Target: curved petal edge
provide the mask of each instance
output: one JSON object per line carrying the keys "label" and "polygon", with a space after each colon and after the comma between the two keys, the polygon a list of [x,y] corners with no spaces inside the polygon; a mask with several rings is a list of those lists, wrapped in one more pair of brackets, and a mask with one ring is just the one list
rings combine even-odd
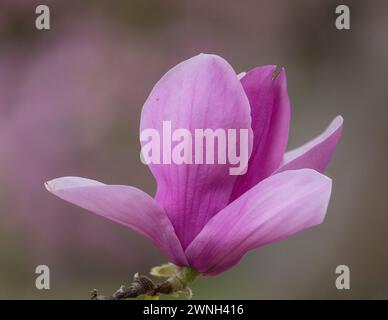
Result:
{"label": "curved petal edge", "polygon": [[46,189],[53,194],[64,200],[79,206],[130,228],[142,235],[148,238],[170,258],[173,263],[180,265],[187,265],[187,261],[181,245],[176,235],[173,227],[165,212],[149,195],[134,187],[121,185],[106,185],[100,182],[89,179],[77,177],[64,177],[55,179],[45,183]]}
{"label": "curved petal edge", "polygon": [[310,168],[322,173],[326,168],[330,161],[342,134],[343,120],[342,116],[337,116],[323,133],[311,141],[300,147],[287,152],[284,157],[283,162],[277,172],[305,168]]}
{"label": "curved petal edge", "polygon": [[213,217],[186,250],[186,255],[191,266],[207,275],[215,275],[229,269],[238,262],[247,251],[284,238],[305,229],[319,224],[323,221],[329,202],[331,191],[331,179],[311,169],[286,171],[272,176],[262,181]]}

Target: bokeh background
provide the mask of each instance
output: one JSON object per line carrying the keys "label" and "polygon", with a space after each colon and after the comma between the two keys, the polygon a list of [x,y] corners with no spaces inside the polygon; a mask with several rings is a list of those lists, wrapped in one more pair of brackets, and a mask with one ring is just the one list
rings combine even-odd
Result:
{"label": "bokeh background", "polygon": [[[154,194],[155,182],[147,167],[139,161],[138,131],[141,107],[155,82],[171,67],[181,61],[202,52],[219,54],[228,60],[238,72],[263,64],[277,64],[286,68],[292,108],[292,118],[289,148],[298,146],[321,132],[338,113],[345,118],[343,138],[327,171],[334,181],[333,193],[326,220],[321,226],[251,252],[233,269],[217,277],[202,279],[193,285],[195,298],[277,299],[292,298],[333,299],[388,298],[388,104],[388,40],[388,1],[345,1],[351,10],[351,31],[340,31],[335,28],[335,7],[344,1],[275,0],[271,1],[197,0],[74,1],[46,0],[51,10],[51,31],[35,30],[35,7],[43,1],[27,0],[0,0],[0,299],[87,299],[92,288],[98,288],[104,293],[111,293],[136,272],[147,273],[151,267],[165,262],[165,258],[149,242],[128,229],[64,202],[48,193],[43,186],[44,181],[60,176],[77,175],[115,184],[129,184]],[[341,264],[349,265],[351,273],[351,291],[338,291],[335,286],[335,267]],[[51,271],[51,291],[35,290],[35,266],[47,264]]]}

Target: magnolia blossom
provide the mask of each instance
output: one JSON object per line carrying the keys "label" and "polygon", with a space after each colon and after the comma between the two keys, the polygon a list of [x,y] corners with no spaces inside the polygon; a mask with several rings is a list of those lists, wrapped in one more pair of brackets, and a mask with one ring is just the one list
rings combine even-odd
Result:
{"label": "magnolia blossom", "polygon": [[219,56],[201,54],[179,64],[166,73],[155,86],[143,107],[140,130],[153,129],[162,131],[163,121],[170,121],[175,128],[185,128],[193,132],[197,128],[248,129],[250,138],[248,167],[246,173],[241,175],[229,175],[230,163],[214,164],[148,164],[157,182],[157,191],[154,198],[134,187],[121,185],[107,185],[97,181],[78,177],[65,177],[52,180],[46,183],[47,189],[58,197],[129,227],[148,238],[167,255],[170,261],[180,266],[188,266],[206,275],[215,275],[228,269],[237,263],[247,251],[278,240],[307,228],[320,224],[324,219],[331,193],[331,179],[322,174],[328,163],[341,136],[343,119],[339,115],[321,135],[299,148],[286,152],[290,118],[290,104],[287,92],[285,70],[275,75],[276,66],[269,65],[255,68],[238,76],[231,66]]}

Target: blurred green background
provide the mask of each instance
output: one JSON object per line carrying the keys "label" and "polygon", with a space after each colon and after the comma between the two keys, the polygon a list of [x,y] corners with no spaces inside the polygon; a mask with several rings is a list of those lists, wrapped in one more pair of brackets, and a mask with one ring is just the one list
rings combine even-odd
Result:
{"label": "blurred green background", "polygon": [[[151,267],[165,262],[165,258],[152,244],[128,229],[55,198],[43,188],[44,181],[60,176],[73,175],[88,177],[111,184],[129,184],[154,194],[155,182],[147,167],[139,161],[138,131],[141,108],[152,87],[167,70],[179,62],[202,52],[219,54],[228,60],[238,73],[259,65],[274,64],[286,67],[292,114],[289,148],[297,147],[321,132],[338,113],[345,117],[344,134],[327,172],[335,183],[326,221],[320,226],[251,252],[233,269],[217,277],[202,279],[193,285],[194,298],[215,299],[260,299],[309,298],[313,299],[388,298],[388,176],[387,172],[388,134],[387,78],[388,72],[388,1],[313,1],[195,0],[78,1],[50,0],[44,2],[51,8],[51,31],[38,31],[35,27],[35,7],[43,1],[27,0],[0,0],[0,299],[86,299],[95,286],[107,295],[129,280],[135,272],[147,273]],[[348,4],[351,14],[351,31],[340,31],[335,28],[335,7],[340,4]],[[351,273],[351,291],[338,291],[335,286],[335,267],[341,264],[349,265]],[[35,289],[35,267],[41,264],[49,265],[51,272],[51,291]]]}

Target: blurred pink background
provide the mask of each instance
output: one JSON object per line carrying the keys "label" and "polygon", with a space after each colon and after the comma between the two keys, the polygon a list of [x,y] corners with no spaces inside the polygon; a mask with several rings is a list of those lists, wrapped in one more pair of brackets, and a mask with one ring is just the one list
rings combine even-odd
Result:
{"label": "blurred pink background", "polygon": [[[138,131],[141,108],[152,87],[167,70],[179,62],[202,52],[219,54],[229,61],[238,73],[262,64],[277,64],[286,68],[292,108],[292,118],[289,148],[298,146],[321,132],[338,113],[345,118],[343,138],[327,172],[334,181],[333,193],[326,220],[321,226],[249,253],[237,267],[217,277],[199,280],[194,286],[194,298],[305,299],[388,298],[388,171],[387,166],[388,108],[387,104],[388,46],[388,3],[383,0],[370,2],[346,1],[351,11],[351,31],[339,31],[334,27],[336,1],[231,1],[174,1],[106,1],[46,1],[51,10],[51,31],[35,30],[35,7],[42,2],[1,0],[0,16],[0,298],[67,299],[89,298],[88,291],[97,286],[103,293],[111,293],[136,272],[147,273],[152,266],[166,262],[164,257],[147,241],[130,230],[53,197],[43,187],[44,181],[60,176],[75,175],[93,178],[107,183],[135,185],[153,195],[155,182],[147,167],[139,161]],[[347,264],[351,271],[351,291],[338,291],[335,286],[335,266]],[[51,291],[35,290],[35,266],[47,264],[51,271]]]}

